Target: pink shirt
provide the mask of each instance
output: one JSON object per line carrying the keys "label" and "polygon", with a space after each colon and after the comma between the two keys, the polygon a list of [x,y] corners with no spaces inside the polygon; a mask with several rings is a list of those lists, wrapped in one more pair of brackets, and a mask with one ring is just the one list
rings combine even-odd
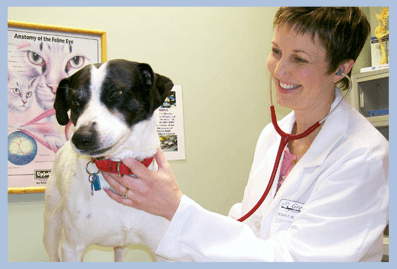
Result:
{"label": "pink shirt", "polygon": [[280,176],[277,187],[276,194],[277,192],[296,163],[300,160],[301,156],[296,156],[292,154],[289,150],[288,145],[284,150],[284,157],[281,164],[280,175]]}

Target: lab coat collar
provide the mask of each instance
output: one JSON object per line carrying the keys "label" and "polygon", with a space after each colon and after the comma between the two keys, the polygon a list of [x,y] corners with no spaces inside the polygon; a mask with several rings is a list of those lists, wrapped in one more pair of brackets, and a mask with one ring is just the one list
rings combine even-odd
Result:
{"label": "lab coat collar", "polygon": [[[350,106],[344,100],[341,105],[325,121],[322,125],[319,133],[308,150],[299,162],[305,162],[305,168],[313,167],[321,165],[333,147],[344,135],[348,127],[348,113]],[[293,111],[279,122],[280,128],[286,132],[291,133],[293,127],[295,122],[295,114]],[[338,104],[343,97],[338,88],[335,88],[335,99],[332,104],[330,111]]]}
{"label": "lab coat collar", "polygon": [[[308,163],[307,167],[312,167],[321,165],[334,147],[344,136],[346,134],[348,127],[348,120],[351,109],[350,105],[344,100],[339,107],[335,110],[323,124],[319,133],[306,153],[306,163]],[[343,97],[340,91],[336,87],[335,92],[335,99],[331,107],[330,112],[338,104]]]}

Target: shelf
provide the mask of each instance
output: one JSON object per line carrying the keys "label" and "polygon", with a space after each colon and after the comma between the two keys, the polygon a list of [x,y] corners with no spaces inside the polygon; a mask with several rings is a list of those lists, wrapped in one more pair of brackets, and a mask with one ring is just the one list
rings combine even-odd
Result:
{"label": "shelf", "polygon": [[[357,74],[352,77],[352,82],[351,105],[359,111],[363,115],[389,140],[389,117],[388,113],[389,105],[389,68]],[[379,115],[377,116],[369,116],[372,115]]]}
{"label": "shelf", "polygon": [[383,115],[385,116],[381,116],[367,117],[367,119],[376,127],[385,127],[389,126],[389,115]]}
{"label": "shelf", "polygon": [[360,74],[353,75],[352,80],[353,84],[352,87],[352,91],[351,104],[365,116],[368,117],[367,111],[370,110],[384,109],[388,107],[389,73],[389,69],[383,69],[381,70],[373,71]]}

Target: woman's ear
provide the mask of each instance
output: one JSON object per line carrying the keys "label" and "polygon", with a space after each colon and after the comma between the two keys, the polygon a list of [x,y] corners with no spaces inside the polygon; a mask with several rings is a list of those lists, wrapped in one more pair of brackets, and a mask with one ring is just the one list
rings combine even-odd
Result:
{"label": "woman's ear", "polygon": [[354,60],[350,59],[352,60],[349,60],[339,66],[337,72],[335,74],[335,82],[337,82],[344,78],[344,75],[343,77],[342,73],[348,75],[350,72],[354,64]]}

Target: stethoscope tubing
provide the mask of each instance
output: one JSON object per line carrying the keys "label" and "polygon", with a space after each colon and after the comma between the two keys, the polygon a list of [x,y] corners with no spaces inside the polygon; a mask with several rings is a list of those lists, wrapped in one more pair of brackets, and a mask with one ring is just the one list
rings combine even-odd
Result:
{"label": "stethoscope tubing", "polygon": [[[270,95],[271,107],[270,105],[272,123],[274,127],[277,132],[281,137],[280,143],[273,168],[272,173],[266,188],[263,194],[259,200],[252,209],[236,221],[242,222],[254,214],[257,210],[262,204],[268,195],[274,182],[278,169],[281,159],[282,154],[284,149],[290,141],[300,139],[306,137],[320,126],[341,104],[345,100],[347,96],[350,92],[352,88],[352,82],[349,76],[341,72],[339,73],[347,78],[350,83],[350,87],[348,91],[334,108],[321,120],[317,122],[310,127],[301,134],[294,135],[286,133],[278,126],[277,120],[274,106],[272,100],[272,89],[270,91]],[[271,89],[271,81],[270,83],[270,89]]]}
{"label": "stethoscope tubing", "polygon": [[260,207],[270,191],[276,176],[277,172],[281,159],[283,151],[286,146],[290,141],[299,139],[303,138],[307,136],[315,130],[321,125],[320,122],[317,122],[306,130],[306,131],[300,134],[296,135],[288,134],[281,130],[277,122],[274,105],[273,104],[270,108],[271,111],[272,123],[274,127],[277,132],[281,137],[280,143],[273,168],[271,176],[264,193],[254,207],[247,213],[242,217],[237,220],[242,222],[248,218]]}

